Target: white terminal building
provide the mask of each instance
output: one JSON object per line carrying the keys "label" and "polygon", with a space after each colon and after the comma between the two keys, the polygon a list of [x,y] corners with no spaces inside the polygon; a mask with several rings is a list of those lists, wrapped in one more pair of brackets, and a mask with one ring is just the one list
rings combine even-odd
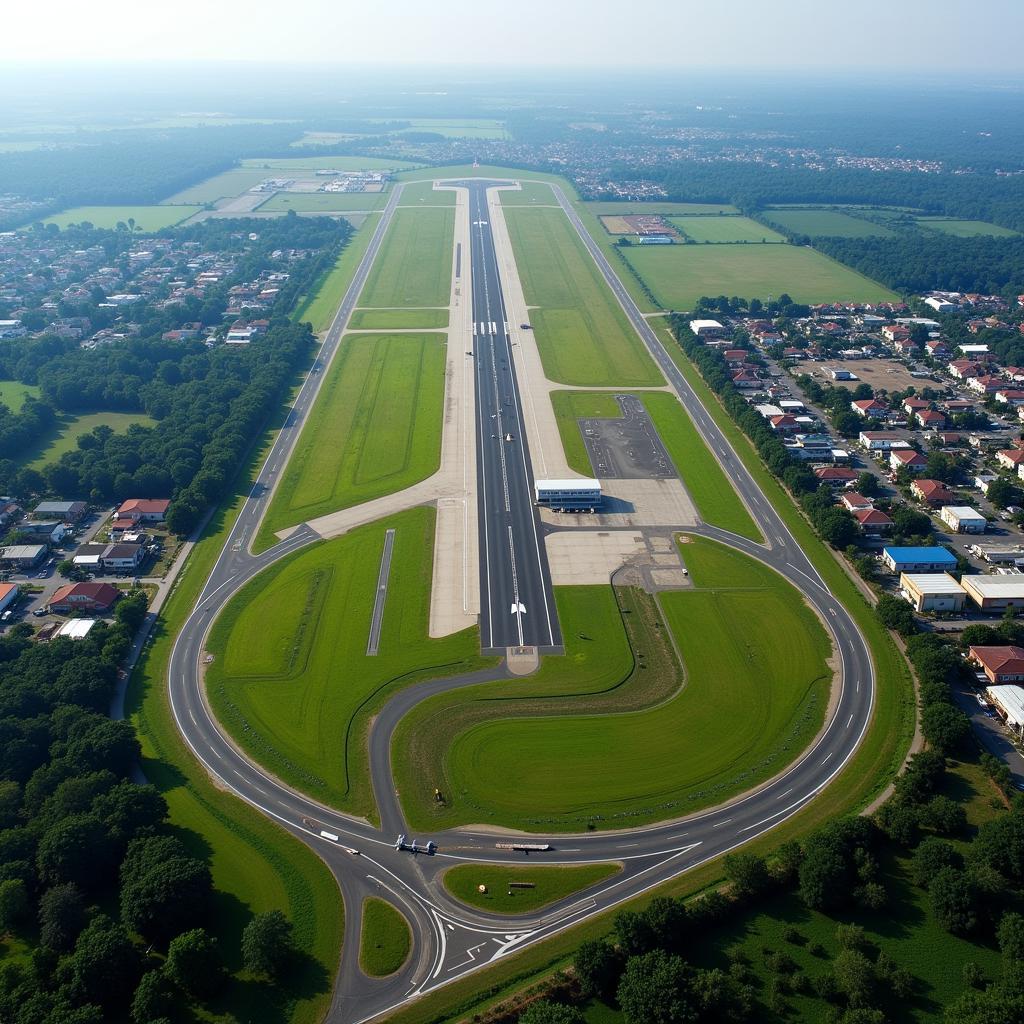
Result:
{"label": "white terminal building", "polygon": [[552,479],[535,481],[535,500],[538,505],[561,511],[594,511],[600,506],[602,498],[600,481],[596,479]]}

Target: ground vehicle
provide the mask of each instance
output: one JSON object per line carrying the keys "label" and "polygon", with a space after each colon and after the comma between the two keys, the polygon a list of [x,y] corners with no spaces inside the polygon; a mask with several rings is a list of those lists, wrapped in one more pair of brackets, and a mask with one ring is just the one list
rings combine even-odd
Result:
{"label": "ground vehicle", "polygon": [[46,614],[45,609],[40,607],[33,610],[32,615],[36,617],[40,617]]}

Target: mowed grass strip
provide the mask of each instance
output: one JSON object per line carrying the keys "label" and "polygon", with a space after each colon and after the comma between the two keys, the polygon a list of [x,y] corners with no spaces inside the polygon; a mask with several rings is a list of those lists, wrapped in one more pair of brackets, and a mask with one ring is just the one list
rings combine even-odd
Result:
{"label": "mowed grass strip", "polygon": [[457,193],[454,188],[446,188],[434,189],[434,181],[411,182],[404,186],[400,199],[400,206],[455,206]]}
{"label": "mowed grass strip", "polygon": [[525,181],[520,183],[520,189],[504,189],[499,192],[500,200],[503,206],[556,205],[556,199],[551,187],[544,182]]}
{"label": "mowed grass strip", "polygon": [[701,296],[722,294],[764,298],[786,292],[798,303],[817,303],[835,301],[896,301],[899,297],[876,282],[809,248],[790,245],[740,245],[718,246],[675,245],[671,246],[631,246],[622,254],[652,291],[663,309],[691,310]]}
{"label": "mowed grass strip", "polygon": [[423,307],[447,305],[449,301],[453,254],[454,208],[431,208],[422,209],[399,209],[395,214],[360,299],[360,305],[366,307]]}
{"label": "mowed grass strip", "polygon": [[443,335],[415,334],[378,334],[345,336],[261,526],[261,537],[268,542],[279,529],[406,488],[437,471],[439,463],[447,343]]}
{"label": "mowed grass strip", "polygon": [[405,916],[391,904],[375,896],[364,899],[360,945],[360,966],[364,973],[371,977],[387,977],[400,969],[408,957],[412,943],[411,931]]}
{"label": "mowed grass strip", "polygon": [[[442,877],[443,884],[450,894],[468,905],[499,914],[523,914],[541,909],[574,893],[610,878],[621,870],[621,865],[609,863],[574,866],[544,866],[477,864],[460,865],[445,871]],[[532,888],[509,888],[509,882],[532,884]],[[481,884],[488,890],[483,894],[479,890]]]}
{"label": "mowed grass strip", "polygon": [[398,310],[376,309],[360,309],[353,312],[349,322],[350,330],[366,330],[443,329],[449,327],[449,311],[445,309],[402,309]]}
{"label": "mowed grass strip", "polygon": [[[758,541],[763,538],[719,463],[703,441],[685,410],[675,395],[665,392],[631,392],[647,410],[688,492],[705,522]],[[628,392],[585,392],[557,391],[550,394],[569,468],[585,476],[592,476],[593,468],[577,421],[582,418],[619,418],[622,414],[614,395]]]}
{"label": "mowed grass strip", "polygon": [[556,209],[528,209],[512,207],[504,211],[527,304],[542,307],[531,312],[531,320],[547,377],[558,382],[581,386],[658,386],[665,382],[638,335],[634,331],[563,211]]}
{"label": "mowed grass strip", "polygon": [[747,242],[752,243],[785,241],[783,236],[747,217],[739,216],[673,216],[668,218],[669,222],[689,238],[698,243],[726,243]]}
{"label": "mowed grass strip", "polygon": [[305,193],[277,192],[258,208],[260,212],[286,212],[292,210],[299,212],[329,213],[339,211],[377,211],[383,209],[388,199],[386,192],[374,193]]}
{"label": "mowed grass strip", "polygon": [[[398,688],[419,679],[459,673],[495,663],[480,657],[478,629],[474,628],[437,640],[428,638],[435,518],[434,509],[420,507],[363,527],[290,556],[268,569],[235,596],[215,625],[208,646],[215,659],[207,671],[207,692],[219,720],[246,752],[278,777],[322,802],[354,814],[372,817],[375,811],[366,763],[366,729],[370,715]],[[396,529],[392,564],[378,655],[368,658],[366,650],[386,529]]]}
{"label": "mowed grass strip", "polygon": [[822,237],[893,237],[895,233],[888,227],[837,210],[825,209],[770,209],[763,212],[763,218],[771,223],[780,225],[785,229],[798,234]]}
{"label": "mowed grass strip", "polygon": [[127,225],[129,218],[134,220],[134,231],[153,232],[178,224],[202,209],[199,205],[155,206],[82,206],[69,209],[45,218],[42,223],[56,225],[61,229],[86,222],[91,223],[95,228],[114,229],[120,223]]}

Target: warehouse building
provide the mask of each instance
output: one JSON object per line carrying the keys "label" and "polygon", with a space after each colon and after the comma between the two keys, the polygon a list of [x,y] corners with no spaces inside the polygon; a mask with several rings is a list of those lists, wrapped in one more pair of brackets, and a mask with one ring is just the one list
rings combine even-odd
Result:
{"label": "warehouse building", "polygon": [[961,611],[966,603],[966,594],[960,584],[947,573],[930,573],[926,574],[904,573],[900,577],[900,593],[914,608],[916,612],[939,611]]}
{"label": "warehouse building", "polygon": [[45,545],[15,545],[11,546],[0,547],[0,563],[9,568],[22,571],[27,571],[37,567],[45,558],[48,550]]}
{"label": "warehouse building", "polygon": [[1024,726],[1024,688],[1015,684],[990,686],[986,691],[988,698],[1009,727],[1016,733],[1020,735]]}
{"label": "warehouse building", "polygon": [[697,319],[689,321],[689,326],[694,335],[700,338],[707,338],[722,337],[725,333],[725,328],[719,321],[708,319]]}
{"label": "warehouse building", "polygon": [[956,556],[947,548],[939,546],[917,546],[913,547],[884,547],[882,555],[883,564],[894,574],[909,573],[941,573],[955,568],[957,564]]}
{"label": "warehouse building", "polygon": [[535,480],[535,498],[538,505],[560,511],[594,511],[600,506],[602,497],[600,482],[596,479],[553,479],[553,480]]}
{"label": "warehouse building", "polygon": [[957,533],[976,534],[985,533],[987,526],[987,519],[974,509],[967,506],[943,506],[940,512],[940,517],[944,523]]}
{"label": "warehouse building", "polygon": [[963,576],[961,583],[967,594],[982,611],[1001,611],[1009,608],[1024,607],[1024,574],[1017,573],[1010,576]]}

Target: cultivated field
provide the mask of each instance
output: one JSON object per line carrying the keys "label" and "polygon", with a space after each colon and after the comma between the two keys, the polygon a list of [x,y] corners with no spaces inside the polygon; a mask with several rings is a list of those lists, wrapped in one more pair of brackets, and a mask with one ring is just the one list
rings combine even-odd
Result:
{"label": "cultivated field", "polygon": [[446,345],[444,335],[415,334],[345,335],[265,518],[261,533],[265,535],[305,520],[397,491],[429,476],[439,466]]}
{"label": "cultivated field", "polygon": [[527,304],[541,307],[530,314],[546,375],[552,380],[579,386],[651,386],[665,383],[638,336],[629,324],[565,215],[560,210],[509,208],[505,214]]}
{"label": "cultivated field", "polygon": [[[701,439],[687,413],[674,395],[662,392],[633,393],[643,403],[655,426],[703,520],[713,525],[759,541],[761,535],[717,460]],[[578,424],[580,418],[617,418],[622,414],[613,392],[583,392],[557,391],[551,397],[568,463],[571,469],[585,476],[591,476],[593,471]]]}
{"label": "cultivated field", "polygon": [[[479,635],[475,628],[438,640],[427,639],[435,520],[434,509],[421,507],[361,528],[291,556],[262,573],[235,596],[215,626],[208,646],[215,659],[207,671],[206,687],[217,718],[248,754],[288,783],[326,803],[352,813],[373,817],[374,809],[366,765],[365,732],[369,718],[396,689],[419,679],[468,671],[494,663],[479,657]],[[396,529],[391,572],[378,656],[365,656],[385,530]]]}
{"label": "cultivated field", "polygon": [[[449,893],[466,904],[498,914],[526,913],[541,909],[573,893],[596,884],[618,873],[622,868],[615,864],[548,866],[465,864],[446,870],[441,879]],[[509,882],[531,883],[533,888],[509,888]],[[479,885],[486,885],[487,893],[478,892]]]}
{"label": "cultivated field", "polygon": [[24,451],[16,461],[26,463],[30,468],[39,469],[47,463],[56,461],[66,452],[74,450],[77,446],[78,438],[92,432],[96,426],[108,426],[116,433],[122,433],[136,425],[150,427],[155,425],[155,420],[142,413],[98,412],[75,416],[65,415],[58,417],[58,425],[55,432],[38,439],[38,444]]}
{"label": "cultivated field", "polygon": [[922,227],[958,237],[972,237],[984,235],[1000,237],[1017,237],[1019,233],[1007,228],[986,222],[974,220],[963,220],[925,217],[919,217],[916,222]]}
{"label": "cultivated field", "polygon": [[894,359],[851,359],[828,362],[804,360],[798,364],[798,371],[810,374],[820,381],[855,387],[857,382],[834,382],[827,368],[840,368],[849,370],[857,376],[858,380],[868,383],[876,390],[894,391],[898,390],[902,391],[912,387],[918,390],[933,383],[928,378],[914,378],[905,366]]}
{"label": "cultivated field", "polygon": [[410,182],[404,186],[401,197],[401,206],[454,206],[456,201],[456,192],[452,189],[434,189],[432,181]]}
{"label": "cultivated field", "polygon": [[363,902],[362,932],[360,942],[360,966],[369,977],[385,977],[394,973],[405,963],[411,948],[411,932],[405,917],[391,904],[382,899],[370,897]]}
{"label": "cultivated field", "polygon": [[374,211],[382,209],[387,204],[387,193],[301,193],[277,192],[257,208],[262,212],[288,211],[326,213],[345,211]]}
{"label": "cultivated field", "polygon": [[794,233],[822,237],[870,237],[875,236],[892,237],[895,232],[884,226],[834,209],[770,209],[763,212],[764,219]]}
{"label": "cultivated field", "polygon": [[691,310],[701,296],[735,295],[747,298],[777,296],[785,291],[797,302],[816,303],[835,301],[895,301],[898,297],[883,286],[809,248],[787,245],[676,246],[630,247],[623,252],[624,257],[651,289],[664,309]]}
{"label": "cultivated field", "polygon": [[371,330],[404,330],[409,329],[422,330],[443,329],[449,326],[449,309],[359,309],[354,311],[349,322],[350,329]]}
{"label": "cultivated field", "polygon": [[454,225],[454,210],[446,208],[433,209],[406,209],[397,211],[382,245],[361,296],[360,305],[368,307],[417,307],[446,306],[450,298]]}
{"label": "cultivated field", "polygon": [[674,216],[669,218],[670,223],[694,242],[728,243],[737,242],[781,242],[785,239],[776,232],[747,217],[739,216],[722,216],[718,217],[702,216],[682,217]]}
{"label": "cultivated field", "polygon": [[134,231],[153,232],[178,224],[199,211],[201,207],[197,205],[185,206],[84,206],[72,208],[50,216],[44,220],[43,224],[54,224],[63,229],[73,224],[90,223],[96,228],[113,229],[120,223],[127,226],[128,219],[133,218],[135,222]]}

